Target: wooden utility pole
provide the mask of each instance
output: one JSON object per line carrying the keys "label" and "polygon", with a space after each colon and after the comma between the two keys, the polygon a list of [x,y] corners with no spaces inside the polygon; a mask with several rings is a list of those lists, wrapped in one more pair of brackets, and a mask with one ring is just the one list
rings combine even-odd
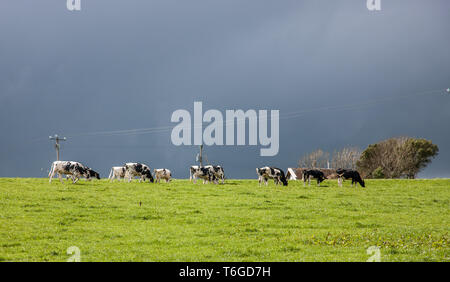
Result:
{"label": "wooden utility pole", "polygon": [[200,145],[199,160],[201,168],[202,166],[203,168],[203,162],[202,155],[203,145]]}
{"label": "wooden utility pole", "polygon": [[53,136],[49,136],[50,141],[51,140],[55,140],[55,146],[57,157],[57,161],[61,160],[60,159],[60,153],[59,148],[60,150],[60,145],[59,141],[65,141],[67,140],[66,137],[61,138],[57,135],[56,134],[52,137]]}

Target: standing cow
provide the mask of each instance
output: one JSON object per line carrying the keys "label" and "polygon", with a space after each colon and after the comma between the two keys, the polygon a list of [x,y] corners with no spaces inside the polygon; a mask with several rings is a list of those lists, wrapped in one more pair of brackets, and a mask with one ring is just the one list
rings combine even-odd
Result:
{"label": "standing cow", "polygon": [[190,166],[189,170],[190,176],[190,180],[192,183],[194,173],[198,171],[200,167],[196,165],[192,165],[194,166]]}
{"label": "standing cow", "polygon": [[136,177],[140,177],[138,182],[144,181],[148,178],[151,183],[155,182],[151,173],[150,167],[144,164],[138,163],[127,163],[124,165],[125,169],[125,177],[129,178],[128,179],[128,182],[131,182],[132,178],[138,176]]}
{"label": "standing cow", "polygon": [[160,168],[162,169],[154,169],[154,173],[155,183],[160,183],[161,179],[164,179],[166,183],[170,182],[172,175],[171,176],[171,171],[168,169]]}
{"label": "standing cow", "polygon": [[281,183],[285,186],[289,185],[288,184],[284,171],[278,168],[274,167],[270,167],[266,166],[267,167],[257,168],[256,167],[256,171],[258,176],[259,187],[260,185],[261,187],[263,180],[266,186],[268,185],[268,179],[273,179],[275,184],[275,185],[279,185]]}
{"label": "standing cow", "polygon": [[112,167],[108,178],[111,182],[115,180],[116,179],[120,180],[125,178],[126,170],[125,166],[115,166],[117,167]]}

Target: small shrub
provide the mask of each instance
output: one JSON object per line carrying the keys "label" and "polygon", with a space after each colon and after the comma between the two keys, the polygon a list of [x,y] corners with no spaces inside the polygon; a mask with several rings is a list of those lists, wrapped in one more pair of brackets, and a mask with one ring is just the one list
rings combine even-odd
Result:
{"label": "small shrub", "polygon": [[373,178],[377,179],[381,179],[385,178],[385,175],[382,167],[381,166],[379,167],[372,172],[372,174]]}

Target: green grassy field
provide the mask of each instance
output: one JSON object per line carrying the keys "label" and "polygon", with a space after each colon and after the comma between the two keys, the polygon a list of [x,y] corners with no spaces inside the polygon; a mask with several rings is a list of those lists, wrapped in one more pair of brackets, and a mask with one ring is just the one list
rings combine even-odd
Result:
{"label": "green grassy field", "polygon": [[381,261],[449,261],[449,216],[450,180],[367,180],[367,188],[351,188],[348,180],[341,189],[335,181],[328,180],[320,187],[304,187],[301,182],[291,181],[288,187],[276,186],[271,181],[268,187],[258,187],[256,180],[228,180],[225,185],[195,185],[186,180],[174,180],[171,184],[127,183],[109,183],[105,180],[89,182],[82,180],[76,184],[54,182],[50,185],[47,179],[0,178],[0,261],[65,261],[70,257],[66,250],[71,246],[77,246],[81,252],[81,261],[365,261],[371,256],[366,253],[369,246],[380,246]]}

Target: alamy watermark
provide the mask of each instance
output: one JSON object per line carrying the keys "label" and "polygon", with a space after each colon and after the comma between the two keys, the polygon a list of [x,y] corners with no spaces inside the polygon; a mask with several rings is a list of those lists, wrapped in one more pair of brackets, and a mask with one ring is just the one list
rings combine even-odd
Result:
{"label": "alamy watermark", "polygon": [[71,255],[67,260],[67,262],[80,262],[81,260],[81,253],[80,249],[76,246],[72,246],[67,249],[67,254],[70,255]]}
{"label": "alamy watermark", "polygon": [[366,5],[368,10],[371,11],[380,11],[381,9],[381,0],[367,0]]}
{"label": "alamy watermark", "polygon": [[381,254],[380,247],[378,246],[371,246],[366,250],[367,254],[368,255],[372,255],[368,258],[367,262],[381,262]]}
{"label": "alamy watermark", "polygon": [[66,5],[68,10],[71,11],[80,11],[81,9],[81,0],[67,0]]}
{"label": "alamy watermark", "polygon": [[[270,135],[268,135],[268,110],[260,110],[258,111],[250,109],[244,112],[243,110],[225,110],[225,119],[220,111],[213,109],[208,110],[203,115],[203,107],[202,102],[194,102],[193,125],[190,112],[184,109],[180,109],[173,112],[171,118],[171,122],[178,123],[172,130],[171,137],[172,144],[177,146],[182,145],[225,145],[229,146],[238,145],[246,145],[257,146],[258,144],[267,148],[260,148],[260,156],[274,156],[278,154],[279,148],[279,110],[270,110]],[[246,124],[248,120],[248,136],[246,136]],[[210,123],[203,129],[203,123]],[[248,137],[248,144],[246,144],[246,137]],[[192,127],[193,129],[193,143],[192,140]],[[224,128],[226,134],[224,139]]]}

